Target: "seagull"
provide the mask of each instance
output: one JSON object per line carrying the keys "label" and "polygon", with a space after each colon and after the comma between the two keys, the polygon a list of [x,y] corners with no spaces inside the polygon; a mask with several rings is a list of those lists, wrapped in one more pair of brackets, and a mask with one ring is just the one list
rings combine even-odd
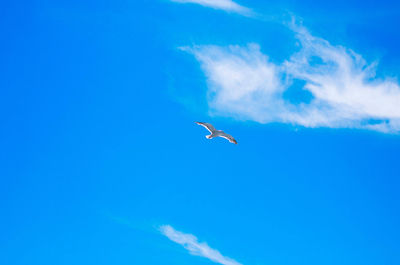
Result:
{"label": "seagull", "polygon": [[209,123],[201,122],[195,122],[195,123],[204,127],[212,134],[206,136],[207,139],[211,139],[217,137],[221,137],[226,139],[230,142],[236,144],[237,144],[237,141],[230,135],[226,133],[221,130],[216,130],[214,126]]}

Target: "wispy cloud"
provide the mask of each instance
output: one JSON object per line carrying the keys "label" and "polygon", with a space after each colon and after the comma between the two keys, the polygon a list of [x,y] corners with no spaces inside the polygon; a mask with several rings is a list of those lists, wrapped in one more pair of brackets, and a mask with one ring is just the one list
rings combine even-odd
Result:
{"label": "wispy cloud", "polygon": [[252,10],[236,3],[231,0],[171,0],[172,2],[183,3],[191,3],[198,4],[203,6],[226,11],[236,13],[247,16],[250,16],[254,14]]}
{"label": "wispy cloud", "polygon": [[[263,54],[258,44],[250,44],[246,46],[218,46],[210,45],[181,48],[193,54],[201,64],[208,81],[208,96],[211,113],[264,123],[277,122],[301,125],[307,127],[360,128],[394,133],[400,131],[400,87],[397,80],[392,78],[377,78],[375,72],[378,63],[368,64],[360,55],[349,49],[342,46],[334,46],[324,39],[313,36],[305,27],[292,23],[291,28],[300,44],[300,50],[295,53],[282,64],[275,64],[270,61],[267,55]],[[294,80],[301,80],[305,83],[302,89],[312,95],[311,101],[294,104],[283,95],[291,86]]]}
{"label": "wispy cloud", "polygon": [[207,258],[213,262],[225,265],[242,265],[234,260],[228,257],[223,256],[220,252],[216,250],[211,248],[204,242],[200,243],[194,235],[190,234],[186,234],[176,230],[169,225],[164,225],[160,227],[161,233],[167,237],[172,241],[177,243],[181,245],[188,250],[191,255],[199,256]]}

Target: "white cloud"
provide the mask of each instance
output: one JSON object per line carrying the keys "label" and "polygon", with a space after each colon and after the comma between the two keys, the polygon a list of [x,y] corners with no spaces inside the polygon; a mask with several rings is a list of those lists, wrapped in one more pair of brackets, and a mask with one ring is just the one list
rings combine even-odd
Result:
{"label": "white cloud", "polygon": [[183,233],[174,229],[174,228],[169,225],[164,225],[160,227],[161,233],[167,237],[172,241],[177,243],[181,245],[188,250],[191,255],[199,256],[207,258],[213,262],[225,265],[242,265],[234,260],[228,257],[223,256],[220,252],[216,250],[209,247],[206,242],[199,243],[197,238],[193,235]]}
{"label": "white cloud", "polygon": [[[208,96],[211,113],[264,123],[277,122],[294,124],[310,127],[354,128],[371,129],[386,132],[400,132],[400,87],[397,80],[388,78],[380,79],[376,77],[375,72],[377,63],[368,64],[360,55],[345,47],[331,45],[328,41],[311,35],[306,28],[293,24],[291,28],[295,34],[300,44],[300,50],[294,54],[283,63],[279,65],[272,63],[267,56],[260,51],[260,47],[256,44],[250,44],[244,47],[236,46],[223,47],[210,45],[206,46],[197,46],[183,49],[193,54],[201,64],[208,81]],[[284,97],[284,93],[295,79],[299,79],[305,82],[303,89],[312,94],[313,98],[309,103],[294,104]]]}
{"label": "white cloud", "polygon": [[236,3],[231,0],[171,0],[172,2],[183,3],[193,3],[208,7],[210,7],[216,9],[225,10],[223,11],[238,13],[242,15],[249,16],[253,14],[253,12],[248,8],[240,5]]}

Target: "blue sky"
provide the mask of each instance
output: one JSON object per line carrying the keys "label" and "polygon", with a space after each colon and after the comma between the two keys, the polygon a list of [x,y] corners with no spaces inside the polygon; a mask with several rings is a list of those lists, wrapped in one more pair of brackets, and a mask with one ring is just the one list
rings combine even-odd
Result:
{"label": "blue sky", "polygon": [[[400,265],[399,163],[400,139],[399,30],[400,4],[396,1],[270,1],[250,0],[234,2],[226,0],[92,1],[37,1],[2,2],[0,21],[1,43],[1,103],[0,158],[1,174],[0,197],[0,260],[5,264],[121,264],[328,265]],[[206,140],[206,129],[196,125],[193,121],[207,121],[233,135],[240,143],[234,146],[223,139]]]}

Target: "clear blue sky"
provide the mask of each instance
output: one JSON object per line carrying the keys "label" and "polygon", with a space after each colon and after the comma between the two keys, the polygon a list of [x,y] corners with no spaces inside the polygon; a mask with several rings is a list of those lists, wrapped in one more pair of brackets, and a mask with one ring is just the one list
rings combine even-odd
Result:
{"label": "clear blue sky", "polygon": [[[400,137],[396,131],[400,109],[390,101],[399,92],[400,60],[400,3],[393,0],[281,1],[241,0],[237,4],[253,13],[161,0],[37,1],[3,1],[0,8],[0,85],[1,89],[0,104],[0,263],[10,265],[44,265],[67,264],[160,265],[215,264],[209,258],[194,255],[162,233],[160,226],[169,225],[177,231],[195,236],[223,255],[245,265],[400,265],[400,165],[399,161]],[[318,93],[309,91],[316,82],[323,88],[340,83],[352,92],[354,82],[335,72],[335,61],[332,69],[318,68],[327,79],[315,79],[315,73],[305,76],[321,62],[315,62],[300,74],[284,70],[276,75],[280,82],[289,78],[291,84],[282,84],[286,92],[282,98],[295,106],[298,117],[290,121],[281,116],[290,106],[275,113],[266,105],[279,106],[281,98],[271,98],[268,102],[246,97],[229,98],[257,81],[259,66],[253,60],[264,57],[279,70],[304,45],[338,52],[342,46],[362,56],[369,65],[376,62],[376,75],[367,76],[356,92],[340,103],[331,97],[321,99]],[[206,140],[206,129],[196,125],[193,121],[207,121],[235,136],[240,144],[234,146],[223,139]],[[331,43],[316,47],[301,42],[296,33],[287,23],[292,15],[314,36]],[[323,115],[323,121],[298,118],[306,115],[299,105],[319,101],[314,110]],[[212,68],[237,53],[244,57],[235,69]],[[375,105],[362,96],[369,85],[380,88]],[[349,79],[368,68],[364,65],[350,71]],[[249,70],[243,80],[235,75],[237,69]],[[219,69],[222,77],[231,76],[233,81],[227,84],[215,73]],[[393,95],[383,89],[387,83],[393,85]],[[265,79],[254,85],[263,92]],[[382,124],[379,130],[367,128],[376,123]],[[258,45],[255,51],[247,48],[249,43]],[[211,44],[218,52],[206,50]]]}

